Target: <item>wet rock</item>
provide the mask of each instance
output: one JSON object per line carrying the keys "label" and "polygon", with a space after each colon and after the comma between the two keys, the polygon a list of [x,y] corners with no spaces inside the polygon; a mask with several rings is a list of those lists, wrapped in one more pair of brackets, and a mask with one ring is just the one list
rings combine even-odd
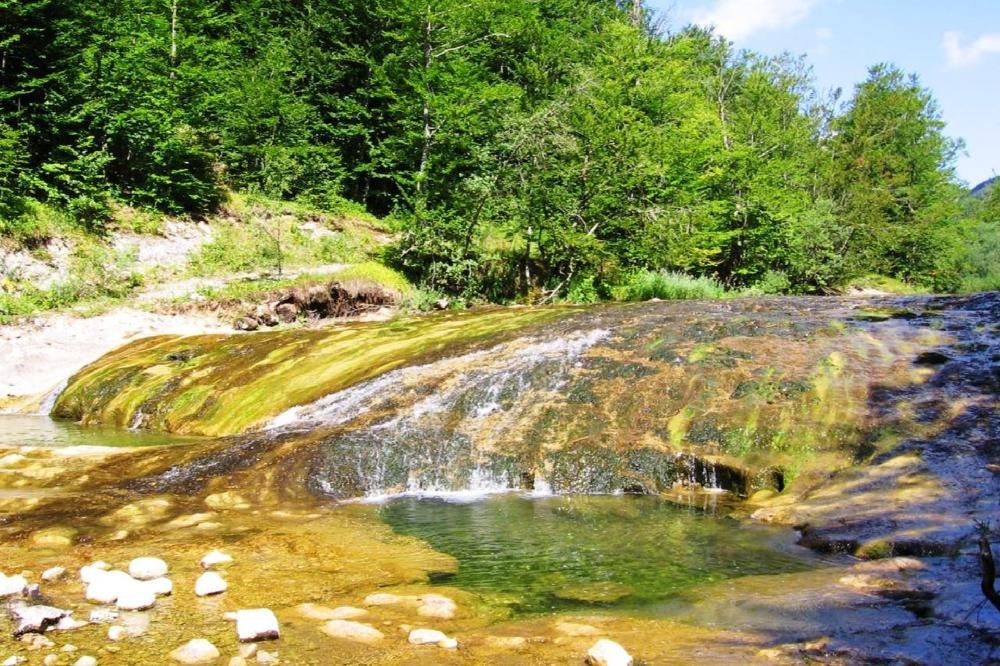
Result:
{"label": "wet rock", "polygon": [[53,630],[62,632],[75,630],[89,625],[91,623],[80,620],[76,620],[69,615],[67,615],[59,620],[53,627]]}
{"label": "wet rock", "polygon": [[420,628],[412,630],[408,636],[408,643],[415,645],[436,645],[443,648],[449,649],[453,649],[457,648],[458,644],[457,640],[449,637],[442,632],[437,630]]}
{"label": "wet rock", "polygon": [[171,501],[166,498],[154,498],[141,499],[125,506],[100,519],[100,523],[111,526],[120,526],[139,527],[163,520],[166,516],[171,507]]}
{"label": "wet rock", "polygon": [[77,534],[77,530],[70,527],[56,527],[38,531],[32,534],[31,541],[33,545],[42,548],[67,548],[73,544]]}
{"label": "wet rock", "polygon": [[16,666],[23,663],[27,662],[26,658],[19,656],[15,655],[11,656],[4,660],[0,666]]}
{"label": "wet rock", "polygon": [[58,663],[59,658],[58,655],[53,654],[49,654],[44,658],[42,663],[46,666],[53,666]]}
{"label": "wet rock", "polygon": [[504,649],[514,649],[524,647],[528,642],[526,638],[522,637],[492,636],[487,637],[487,641],[491,646]]}
{"label": "wet rock", "polygon": [[421,596],[421,604],[417,610],[419,615],[426,617],[441,619],[450,619],[454,618],[456,612],[457,606],[453,600],[442,595],[434,594]]}
{"label": "wet rock", "polygon": [[27,646],[28,651],[35,651],[50,648],[55,645],[53,641],[42,635],[37,633],[31,633],[20,636],[20,641]]}
{"label": "wet rock", "polygon": [[96,609],[90,612],[89,622],[99,624],[111,622],[115,620],[119,617],[119,613],[116,610],[100,608],[102,609]]}
{"label": "wet rock", "polygon": [[277,653],[272,653],[264,650],[260,650],[256,655],[256,662],[259,664],[274,664],[279,662],[279,659]]}
{"label": "wet rock", "polygon": [[249,659],[255,656],[259,648],[258,644],[252,643],[246,644],[240,644],[238,649],[239,651],[239,656],[245,659]]}
{"label": "wet rock", "polygon": [[949,356],[940,352],[934,351],[926,351],[917,355],[913,363],[917,365],[932,366],[941,365],[951,360]]}
{"label": "wet rock", "polygon": [[74,664],[74,666],[97,666],[97,659],[92,656],[86,655],[80,657]]}
{"label": "wet rock", "polygon": [[249,642],[278,639],[280,635],[279,623],[275,615],[270,609],[264,608],[260,609],[249,609],[237,611],[236,624],[237,635],[240,642]]}
{"label": "wet rock", "polygon": [[18,637],[31,633],[43,633],[48,629],[52,627],[61,619],[67,616],[72,612],[50,606],[40,605],[12,604],[8,610],[15,624],[14,637]]}
{"label": "wet rock", "polygon": [[293,303],[281,303],[274,307],[275,314],[280,321],[284,323],[291,323],[295,321],[299,314],[299,307]]}
{"label": "wet rock", "polygon": [[352,619],[368,615],[368,611],[358,608],[347,606],[332,608],[310,603],[306,603],[298,606],[296,610],[301,616],[311,619],[319,620]]}
{"label": "wet rock", "polygon": [[594,644],[587,653],[587,663],[593,666],[632,666],[634,660],[623,647],[616,642],[606,639],[601,639]]}
{"label": "wet rock", "polygon": [[244,657],[240,656],[234,656],[229,659],[228,666],[247,666],[248,662]]}
{"label": "wet rock", "polygon": [[59,566],[53,567],[46,570],[42,573],[42,580],[49,582],[57,581],[65,576],[66,570],[64,567]]}
{"label": "wet rock", "polygon": [[233,558],[229,555],[218,550],[211,551],[201,558],[200,562],[201,568],[210,569],[230,564],[233,562]]}
{"label": "wet rock", "polygon": [[230,491],[210,495],[205,499],[205,503],[208,507],[218,511],[227,510],[242,510],[249,509],[250,505],[240,494]]}
{"label": "wet rock", "polygon": [[171,652],[169,656],[173,660],[183,664],[200,664],[211,663],[221,656],[219,650],[210,642],[204,639],[194,639]]}
{"label": "wet rock", "polygon": [[70,644],[66,644],[61,648],[61,652],[66,653],[71,653],[76,652],[78,648],[74,645]]}
{"label": "wet rock", "polygon": [[216,512],[202,512],[200,513],[188,514],[180,516],[166,523],[165,527],[169,529],[180,529],[193,527],[201,523],[216,517]]}
{"label": "wet rock", "polygon": [[205,572],[197,580],[195,586],[195,594],[200,597],[208,596],[222,593],[227,590],[228,585],[224,579],[217,573],[213,572]]}
{"label": "wet rock", "polygon": [[6,576],[0,572],[0,597],[20,594],[28,584],[27,580],[22,575]]}
{"label": "wet rock", "polygon": [[135,579],[144,581],[164,577],[168,572],[169,568],[165,561],[161,559],[153,557],[141,557],[132,560],[129,564],[128,573]]}
{"label": "wet rock", "polygon": [[385,637],[383,633],[369,624],[344,620],[332,620],[321,626],[321,631],[331,637],[367,643],[373,643],[381,640]]}
{"label": "wet rock", "polygon": [[578,623],[561,621],[555,624],[555,629],[561,633],[571,637],[592,636],[604,633],[599,629],[590,625]]}
{"label": "wet rock", "polygon": [[362,603],[367,606],[373,606],[392,605],[402,603],[410,600],[412,598],[389,593],[376,593],[367,596]]}
{"label": "wet rock", "polygon": [[260,322],[255,317],[249,316],[245,316],[236,320],[233,325],[236,330],[245,331],[255,331],[260,327]]}
{"label": "wet rock", "polygon": [[117,625],[113,625],[108,628],[107,636],[108,640],[114,641],[118,641],[123,639],[127,636],[127,632],[124,626]]}

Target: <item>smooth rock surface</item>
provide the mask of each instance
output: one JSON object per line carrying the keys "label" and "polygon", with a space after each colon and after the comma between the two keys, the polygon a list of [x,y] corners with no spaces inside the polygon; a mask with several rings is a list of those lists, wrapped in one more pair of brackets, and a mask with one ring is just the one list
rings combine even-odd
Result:
{"label": "smooth rock surface", "polygon": [[145,582],[145,586],[158,596],[168,596],[172,594],[173,588],[173,584],[171,580],[164,577],[160,577]]}
{"label": "smooth rock surface", "polygon": [[9,576],[0,573],[0,597],[8,596],[21,593],[28,583],[24,577],[19,575]]}
{"label": "smooth rock surface", "polygon": [[606,639],[600,639],[588,650],[587,657],[587,663],[593,666],[632,666],[634,660],[621,645],[613,641]]}
{"label": "smooth rock surface", "polygon": [[233,562],[233,558],[229,555],[218,550],[212,550],[200,559],[201,568],[209,569],[230,564]]}
{"label": "smooth rock surface", "polygon": [[454,649],[458,644],[456,640],[437,630],[421,628],[412,630],[408,636],[408,642],[414,645],[436,645],[443,648]]}
{"label": "smooth rock surface", "polygon": [[141,557],[132,560],[129,564],[128,571],[129,575],[138,580],[151,580],[165,576],[168,572],[169,568],[165,561],[161,559],[153,557]]}
{"label": "smooth rock surface", "polygon": [[200,664],[211,663],[220,657],[220,652],[212,643],[204,639],[194,639],[171,652],[169,656],[173,660],[183,664]]}
{"label": "smooth rock surface", "polygon": [[135,582],[122,588],[115,603],[120,610],[135,611],[144,610],[154,607],[156,600],[156,594],[151,586],[139,582]]}
{"label": "smooth rock surface", "polygon": [[208,596],[221,593],[227,590],[228,585],[224,579],[217,573],[209,571],[203,574],[197,579],[195,586],[195,594],[198,596]]}
{"label": "smooth rock surface", "polygon": [[274,613],[270,609],[263,608],[259,609],[248,609],[236,611],[236,628],[239,642],[249,642],[278,639],[280,635],[279,623]]}
{"label": "smooth rock surface", "polygon": [[321,631],[331,637],[367,643],[371,643],[379,641],[384,638],[384,634],[372,626],[368,624],[346,620],[337,620],[335,619],[328,622],[321,627]]}
{"label": "smooth rock surface", "polygon": [[85,594],[88,601],[105,604],[114,604],[120,595],[128,589],[140,583],[123,571],[114,570],[110,571],[93,570],[89,573],[91,580],[87,586]]}
{"label": "smooth rock surface", "polygon": [[50,606],[41,605],[12,604],[7,608],[15,624],[14,638],[30,633],[43,633],[63,618],[70,615],[70,611],[64,610]]}
{"label": "smooth rock surface", "polygon": [[457,608],[456,603],[451,599],[442,595],[434,594],[429,594],[421,597],[421,604],[417,610],[419,615],[426,617],[441,619],[450,619],[454,618]]}

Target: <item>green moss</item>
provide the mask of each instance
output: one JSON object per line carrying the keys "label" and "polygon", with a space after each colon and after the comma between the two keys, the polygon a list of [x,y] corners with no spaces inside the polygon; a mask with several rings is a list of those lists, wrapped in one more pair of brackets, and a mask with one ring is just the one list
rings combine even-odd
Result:
{"label": "green moss", "polygon": [[310,403],[319,398],[391,370],[460,345],[496,338],[534,324],[556,320],[573,311],[566,308],[528,308],[513,310],[496,309],[473,312],[452,312],[417,318],[402,318],[389,323],[357,323],[329,329],[272,331],[245,335],[160,336],[141,340],[110,353],[74,376],[54,407],[54,414],[92,424],[127,426],[138,423],[147,428],[178,433],[219,436],[249,431],[292,406]]}

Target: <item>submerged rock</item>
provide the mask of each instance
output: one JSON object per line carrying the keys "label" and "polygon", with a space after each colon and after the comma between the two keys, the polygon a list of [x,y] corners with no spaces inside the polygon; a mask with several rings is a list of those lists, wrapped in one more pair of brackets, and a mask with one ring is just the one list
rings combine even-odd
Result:
{"label": "submerged rock", "polygon": [[129,564],[128,573],[134,578],[138,580],[150,580],[163,577],[168,573],[169,568],[165,561],[161,559],[153,557],[141,557],[132,560]]}
{"label": "submerged rock", "polygon": [[183,664],[200,664],[211,663],[221,656],[219,650],[210,642],[204,639],[194,639],[171,652],[169,656],[173,660]]}
{"label": "submerged rock", "polygon": [[634,660],[621,645],[613,641],[606,639],[601,639],[594,644],[588,651],[587,656],[587,663],[593,666],[632,666]]}
{"label": "submerged rock", "polygon": [[54,527],[38,531],[32,534],[31,539],[33,545],[42,548],[66,548],[72,545],[78,533],[76,529],[69,527]]}
{"label": "submerged rock", "polygon": [[452,649],[457,648],[458,644],[457,640],[446,635],[441,631],[430,629],[421,628],[412,630],[408,636],[408,643],[415,645],[436,645],[441,648]]}
{"label": "submerged rock", "polygon": [[214,572],[206,572],[197,579],[195,586],[195,594],[200,597],[214,595],[226,591],[228,585],[224,579],[218,574]]}
{"label": "submerged rock", "polygon": [[594,626],[580,623],[559,621],[555,625],[555,629],[561,633],[571,637],[592,636],[601,634],[603,632]]}
{"label": "submerged rock", "polygon": [[451,599],[442,595],[434,594],[429,594],[421,597],[421,604],[417,610],[418,614],[422,616],[440,619],[450,619],[454,618],[457,608],[456,603]]}
{"label": "submerged rock", "polygon": [[304,603],[296,607],[296,611],[304,617],[317,620],[352,619],[368,615],[368,611],[362,609],[349,606],[343,606],[335,608],[331,608],[311,603]]}
{"label": "submerged rock", "polygon": [[233,558],[229,555],[218,550],[212,550],[200,559],[200,564],[202,568],[209,569],[230,564],[233,562]]}
{"label": "submerged rock", "polygon": [[236,611],[236,628],[239,642],[250,642],[279,639],[280,635],[279,623],[274,613],[270,609],[263,608],[259,609],[248,609]]}
{"label": "submerged rock", "polygon": [[379,641],[384,638],[384,634],[374,627],[368,624],[346,620],[339,620],[335,619],[328,622],[321,627],[321,631],[331,637],[367,643],[371,643]]}

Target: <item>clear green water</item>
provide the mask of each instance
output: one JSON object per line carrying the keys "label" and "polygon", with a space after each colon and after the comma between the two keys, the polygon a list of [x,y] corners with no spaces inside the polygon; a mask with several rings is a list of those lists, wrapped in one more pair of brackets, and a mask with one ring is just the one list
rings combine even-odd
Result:
{"label": "clear green water", "polygon": [[508,493],[465,504],[431,499],[400,498],[380,507],[381,517],[399,533],[421,538],[438,550],[454,556],[459,562],[458,572],[435,574],[433,582],[477,591],[488,600],[508,605],[517,612],[534,613],[585,607],[638,607],[656,604],[689,587],[740,576],[800,571],[821,566],[820,560],[787,544],[789,531],[745,524],[651,496],[564,496],[536,498]]}
{"label": "clear green water", "polygon": [[82,427],[71,421],[53,419],[47,416],[31,415],[0,415],[0,447],[18,447],[23,446],[44,447],[93,446],[118,447],[139,447],[184,444],[205,440],[203,438],[186,437],[109,427]]}

